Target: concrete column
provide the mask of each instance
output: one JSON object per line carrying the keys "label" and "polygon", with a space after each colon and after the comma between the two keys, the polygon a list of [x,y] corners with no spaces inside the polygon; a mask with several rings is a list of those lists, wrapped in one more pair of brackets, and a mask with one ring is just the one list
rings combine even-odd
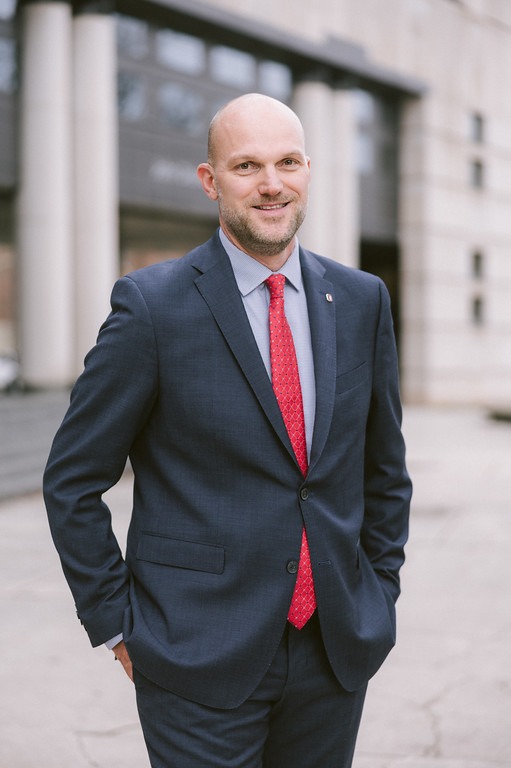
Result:
{"label": "concrete column", "polygon": [[311,159],[311,180],[308,213],[299,233],[300,242],[307,248],[334,259],[337,252],[335,247],[332,226],[335,213],[335,188],[334,171],[335,161],[334,138],[335,134],[334,123],[334,94],[332,88],[326,83],[318,80],[300,82],[295,88],[292,106],[302,121],[306,139],[306,150]]}
{"label": "concrete column", "polygon": [[349,91],[335,90],[325,82],[314,80],[298,84],[294,94],[293,105],[304,126],[307,151],[311,158],[311,182],[309,208],[307,217],[299,233],[300,239],[304,246],[352,267],[358,264],[359,226],[358,197],[358,175],[356,165],[356,124],[352,96]]}
{"label": "concrete column", "polygon": [[118,162],[115,22],[112,15],[97,13],[81,13],[74,20],[74,139],[75,305],[75,325],[76,331],[74,364],[77,374],[81,371],[84,356],[94,343],[100,325],[107,315],[112,284],[119,274],[118,245]]}
{"label": "concrete column", "polygon": [[429,190],[426,172],[427,164],[427,145],[425,131],[424,105],[420,100],[404,103],[402,110],[399,165],[400,169],[399,189],[401,284],[401,387],[404,400],[409,403],[422,403],[431,401],[431,376],[433,371],[429,327],[431,320],[431,283],[428,264],[432,261],[432,239],[428,220]]}
{"label": "concrete column", "polygon": [[22,22],[20,111],[18,220],[19,338],[22,378],[27,385],[35,387],[63,386],[72,380],[72,291],[71,260],[72,256],[71,107],[71,49],[72,19],[70,5],[65,2],[29,3],[22,8]]}
{"label": "concrete column", "polygon": [[331,224],[334,241],[333,258],[348,266],[359,267],[360,234],[359,176],[357,162],[357,126],[354,93],[349,90],[337,90],[334,95],[334,117],[335,133],[334,138],[335,166],[333,170],[334,180],[334,216]]}

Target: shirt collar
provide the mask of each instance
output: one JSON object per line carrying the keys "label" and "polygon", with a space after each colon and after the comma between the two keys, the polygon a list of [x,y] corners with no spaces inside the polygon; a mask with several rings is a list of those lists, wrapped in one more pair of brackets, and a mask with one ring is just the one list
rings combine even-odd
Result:
{"label": "shirt collar", "polygon": [[[246,296],[261,285],[273,272],[262,264],[235,246],[227,237],[220,227],[219,234],[221,242],[230,260],[238,287],[242,296]],[[297,238],[294,249],[278,273],[284,274],[287,280],[297,291],[301,291],[303,286],[299,256],[299,246]]]}

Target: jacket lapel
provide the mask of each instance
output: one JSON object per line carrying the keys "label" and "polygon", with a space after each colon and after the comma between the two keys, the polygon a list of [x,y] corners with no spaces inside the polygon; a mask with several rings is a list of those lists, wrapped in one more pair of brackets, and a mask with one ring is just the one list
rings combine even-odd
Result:
{"label": "jacket lapel", "polygon": [[[192,262],[199,274],[194,281],[267,417],[291,456],[296,460],[269,378],[251,329],[228,257],[220,243],[217,235],[209,243],[194,252]],[[329,432],[335,402],[336,362],[336,317],[335,294],[333,284],[324,278],[324,268],[313,255],[301,248],[300,255],[304,285],[307,299],[314,362],[316,393],[316,410],[309,471],[322,453]]]}
{"label": "jacket lapel", "polygon": [[195,279],[195,283],[200,293],[207,304],[217,324],[260,404],[276,432],[294,459],[294,455],[270,381],[250,326],[228,257],[216,236],[206,247],[197,249],[193,255],[193,265],[200,273]]}
{"label": "jacket lapel", "polygon": [[311,470],[321,455],[329,432],[334,409],[337,362],[336,357],[336,317],[335,292],[332,283],[324,278],[324,269],[316,258],[304,249],[300,249],[302,272],[308,307],[314,363],[316,394],[316,411],[309,469]]}

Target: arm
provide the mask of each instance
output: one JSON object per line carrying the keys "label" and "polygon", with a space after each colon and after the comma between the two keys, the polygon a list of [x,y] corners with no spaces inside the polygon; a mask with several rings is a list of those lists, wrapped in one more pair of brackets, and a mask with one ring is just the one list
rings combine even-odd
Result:
{"label": "arm", "polygon": [[63,569],[75,600],[78,615],[95,647],[121,632],[123,613],[128,604],[129,573],[112,530],[110,511],[102,499],[103,493],[115,484],[122,474],[134,438],[145,422],[156,394],[156,348],[150,316],[142,296],[132,279],[124,278],[117,283],[112,294],[112,311],[99,333],[97,344],[86,358],[84,371],[73,390],[69,409],[53,443],[44,476],[44,494],[52,536],[60,557]]}
{"label": "arm", "polygon": [[404,546],[408,536],[408,525],[411,484],[405,465],[405,447],[401,429],[402,416],[399,389],[397,355],[388,293],[384,285],[380,282],[380,312],[374,350],[374,375],[371,405],[366,430],[365,469],[365,515],[361,538],[362,545],[375,571],[395,602],[399,594],[399,570],[404,561]]}

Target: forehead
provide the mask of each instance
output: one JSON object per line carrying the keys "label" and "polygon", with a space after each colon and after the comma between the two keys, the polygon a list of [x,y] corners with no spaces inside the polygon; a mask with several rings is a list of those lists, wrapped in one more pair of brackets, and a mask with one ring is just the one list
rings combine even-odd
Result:
{"label": "forehead", "polygon": [[229,164],[238,159],[248,158],[277,159],[290,155],[305,155],[303,131],[300,122],[293,113],[271,110],[249,110],[239,111],[223,116],[216,127],[214,140],[217,162]]}

